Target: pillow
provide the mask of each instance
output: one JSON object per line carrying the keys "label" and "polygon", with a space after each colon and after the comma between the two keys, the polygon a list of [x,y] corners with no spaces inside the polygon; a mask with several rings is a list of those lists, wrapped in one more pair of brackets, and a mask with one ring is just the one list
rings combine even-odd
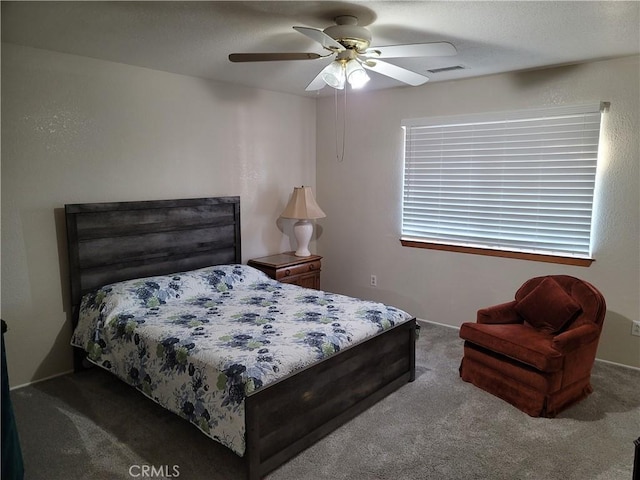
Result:
{"label": "pillow", "polygon": [[231,264],[227,265],[219,265],[203,268],[199,272],[215,290],[221,291],[225,291],[240,283],[250,284],[258,282],[267,282],[271,281],[270,277],[261,271],[249,266],[240,264]]}
{"label": "pillow", "polygon": [[528,322],[533,327],[541,331],[552,334],[559,332],[581,309],[580,305],[569,295],[565,291],[554,279],[547,277],[535,288],[515,305],[516,312]]}

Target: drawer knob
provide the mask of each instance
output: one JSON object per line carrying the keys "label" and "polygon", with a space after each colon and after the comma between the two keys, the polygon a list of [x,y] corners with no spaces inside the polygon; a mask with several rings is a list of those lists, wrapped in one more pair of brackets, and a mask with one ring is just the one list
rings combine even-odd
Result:
{"label": "drawer knob", "polygon": [[309,270],[314,270],[315,266],[312,264],[309,265]]}
{"label": "drawer knob", "polygon": [[288,276],[290,275],[291,271],[288,269],[285,270],[285,275]]}

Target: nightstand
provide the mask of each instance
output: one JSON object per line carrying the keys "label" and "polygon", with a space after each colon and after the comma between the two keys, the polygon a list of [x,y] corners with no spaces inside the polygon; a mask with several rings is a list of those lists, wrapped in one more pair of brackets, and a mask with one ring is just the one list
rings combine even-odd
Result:
{"label": "nightstand", "polygon": [[321,256],[315,255],[311,255],[307,257],[297,257],[291,252],[283,253],[249,260],[247,264],[262,271],[272,278],[281,282],[319,290],[320,286]]}

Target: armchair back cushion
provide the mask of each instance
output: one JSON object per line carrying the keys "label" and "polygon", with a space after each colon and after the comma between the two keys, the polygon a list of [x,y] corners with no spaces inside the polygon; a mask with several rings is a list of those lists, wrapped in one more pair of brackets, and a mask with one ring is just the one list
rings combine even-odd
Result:
{"label": "armchair back cushion", "polygon": [[606,308],[605,301],[601,293],[594,286],[587,282],[571,276],[565,275],[553,275],[533,278],[524,283],[518,290],[515,295],[515,301],[517,306],[521,301],[547,279],[552,279],[580,308],[571,321],[564,325],[565,330],[569,330],[585,324],[594,324],[601,330],[605,316]]}
{"label": "armchair back cushion", "polygon": [[546,277],[534,288],[515,304],[515,310],[525,321],[535,328],[546,333],[554,334],[560,332],[581,310],[581,306],[551,277]]}

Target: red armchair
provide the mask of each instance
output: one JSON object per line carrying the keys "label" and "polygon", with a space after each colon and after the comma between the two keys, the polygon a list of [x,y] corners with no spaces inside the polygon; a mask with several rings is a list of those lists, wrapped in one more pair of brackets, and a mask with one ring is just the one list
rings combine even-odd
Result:
{"label": "red armchair", "polygon": [[557,275],[533,278],[524,283],[516,293],[514,301],[478,310],[476,323],[462,323],[459,336],[464,340],[464,354],[460,368],[460,375],[462,379],[510,403],[531,416],[555,417],[559,412],[584,398],[592,392],[590,376],[606,311],[606,303],[601,293],[589,283],[570,276]]}

